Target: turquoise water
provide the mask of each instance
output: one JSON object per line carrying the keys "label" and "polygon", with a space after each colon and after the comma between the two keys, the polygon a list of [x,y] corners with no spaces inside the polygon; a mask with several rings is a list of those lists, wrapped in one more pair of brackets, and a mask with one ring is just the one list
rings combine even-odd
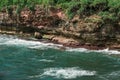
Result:
{"label": "turquoise water", "polygon": [[20,39],[14,36],[0,35],[0,80],[120,80],[120,52],[106,49],[105,50],[101,50],[95,51],[79,48],[78,49],[66,48],[66,50],[62,50],[59,48],[63,46],[50,43],[43,43],[35,41],[29,41]]}

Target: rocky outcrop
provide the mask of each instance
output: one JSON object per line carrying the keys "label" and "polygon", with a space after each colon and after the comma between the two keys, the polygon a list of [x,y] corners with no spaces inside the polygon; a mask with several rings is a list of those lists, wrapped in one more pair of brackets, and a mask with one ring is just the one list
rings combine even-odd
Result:
{"label": "rocky outcrop", "polygon": [[[12,33],[16,34],[18,33],[23,35],[25,34],[33,36],[38,39],[42,39],[43,38],[48,39],[53,42],[62,44],[66,46],[79,47],[84,47],[92,49],[97,49],[105,47],[109,47],[112,49],[120,49],[119,45],[120,43],[120,24],[112,23],[105,21],[105,23],[103,22],[101,17],[95,14],[82,18],[81,18],[77,15],[71,20],[68,19],[63,12],[62,9],[58,9],[52,8],[49,9],[49,12],[46,13],[45,10],[37,6],[35,11],[34,13],[28,9],[27,8],[23,9],[21,13],[20,14],[19,21],[15,21],[17,20],[17,17],[15,17],[15,14],[12,16],[16,18],[10,18],[6,12],[1,12],[0,15],[0,25],[3,25],[1,26],[0,27],[0,32],[3,33],[10,32],[12,35]],[[7,32],[4,32],[5,31]]]}

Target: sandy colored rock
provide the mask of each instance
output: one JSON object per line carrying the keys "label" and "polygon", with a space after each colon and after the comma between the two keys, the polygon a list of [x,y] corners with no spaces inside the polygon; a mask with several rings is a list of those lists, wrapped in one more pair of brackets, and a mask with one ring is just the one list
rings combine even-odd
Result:
{"label": "sandy colored rock", "polygon": [[42,35],[38,32],[35,32],[34,35],[34,37],[38,39],[42,39]]}

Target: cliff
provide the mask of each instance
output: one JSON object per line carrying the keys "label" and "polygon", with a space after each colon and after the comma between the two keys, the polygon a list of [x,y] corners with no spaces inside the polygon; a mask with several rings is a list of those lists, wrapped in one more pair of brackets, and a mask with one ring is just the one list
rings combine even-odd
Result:
{"label": "cliff", "polygon": [[53,42],[62,44],[66,46],[77,47],[83,47],[91,49],[101,49],[109,47],[109,48],[114,49],[120,49],[120,21],[117,22],[119,23],[114,23],[109,20],[107,20],[103,22],[102,17],[96,14],[94,14],[87,16],[83,16],[85,15],[80,16],[76,14],[72,19],[69,19],[61,8],[56,8],[50,7],[47,11],[39,6],[36,6],[34,12],[30,11],[28,8],[24,8],[21,12],[19,16],[14,13],[14,10],[12,15],[10,15],[4,10],[0,12],[0,33],[19,34],[25,36],[33,36],[39,39],[44,38],[44,39],[48,39]]}

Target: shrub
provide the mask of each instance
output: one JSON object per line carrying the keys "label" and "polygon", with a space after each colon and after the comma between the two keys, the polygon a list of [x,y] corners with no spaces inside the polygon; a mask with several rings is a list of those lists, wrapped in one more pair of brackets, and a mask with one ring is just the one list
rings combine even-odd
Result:
{"label": "shrub", "polygon": [[36,5],[44,5],[42,6],[46,8],[44,9],[48,9],[51,6],[58,7],[62,8],[65,12],[69,19],[71,19],[75,16],[74,15],[78,14],[76,15],[83,15],[81,16],[86,15],[97,14],[101,16],[104,19],[110,19],[114,21],[117,20],[117,17],[120,18],[120,0],[0,0],[0,10],[4,7],[5,7],[9,10],[7,11],[10,11],[10,6],[15,5],[17,6],[17,9],[16,10],[18,14],[20,12],[22,8],[26,7],[26,6],[30,8],[30,10],[34,11],[35,4]]}

